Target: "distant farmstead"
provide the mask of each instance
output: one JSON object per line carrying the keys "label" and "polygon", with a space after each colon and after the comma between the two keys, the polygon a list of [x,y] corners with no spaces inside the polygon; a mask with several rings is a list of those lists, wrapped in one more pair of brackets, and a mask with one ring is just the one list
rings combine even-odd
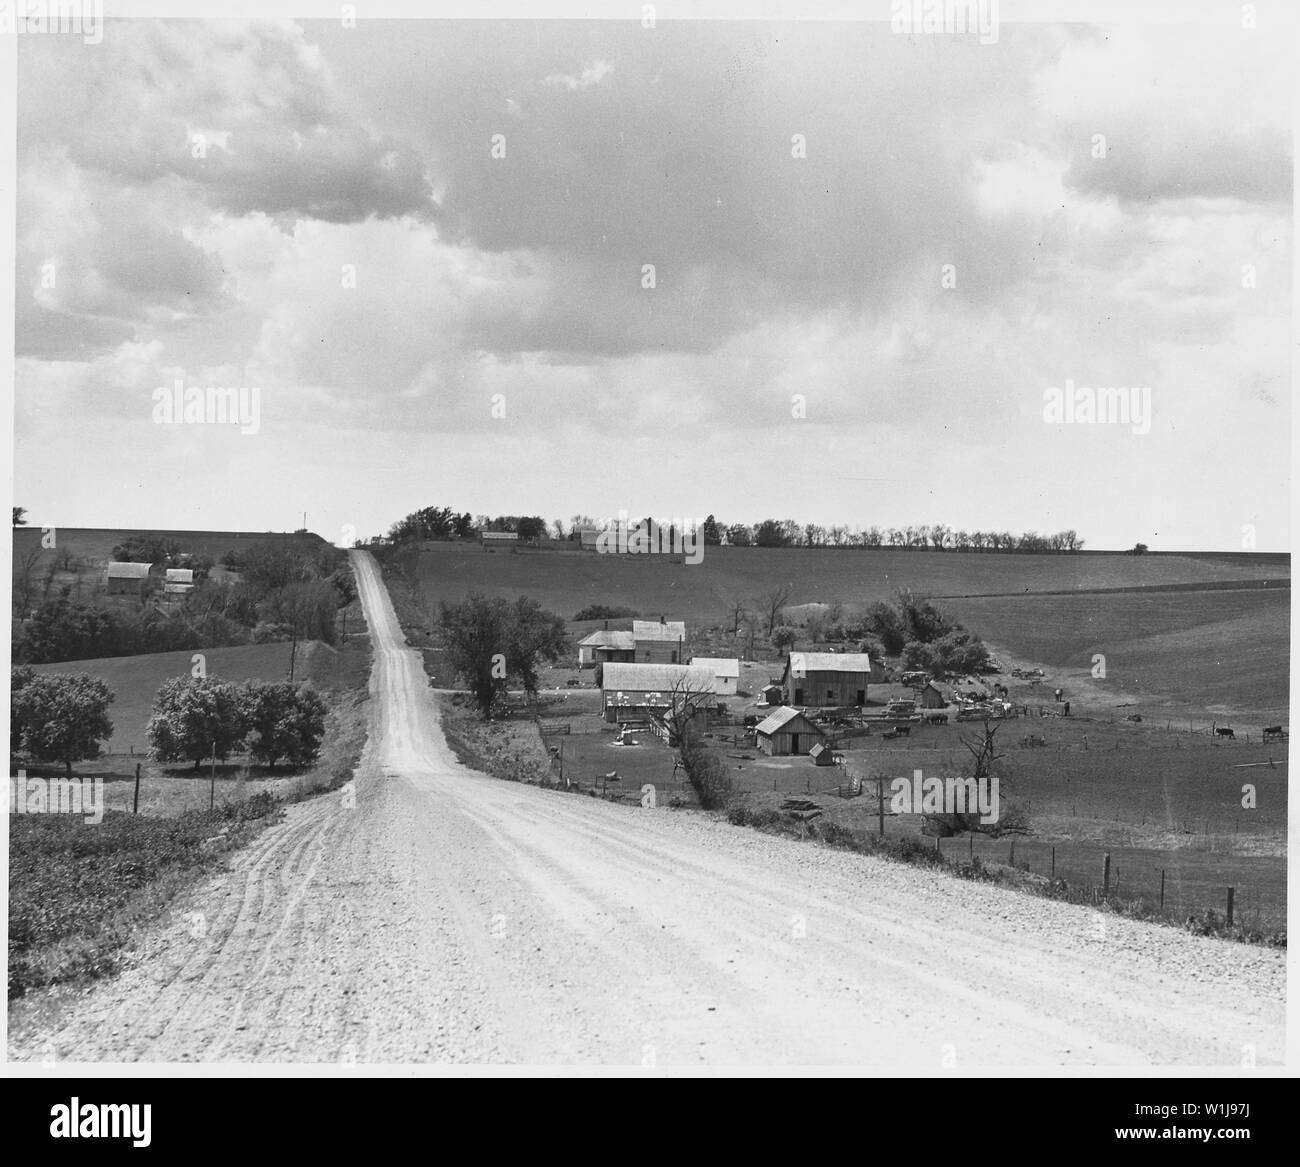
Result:
{"label": "distant farmstead", "polygon": [[824,739],[823,731],[813,723],[798,709],[783,706],[772,713],[756,726],[757,748],[770,756],[806,755]]}
{"label": "distant farmstead", "polygon": [[481,531],[479,537],[481,546],[488,547],[512,546],[518,544],[518,534],[514,532],[503,532]]}
{"label": "distant farmstead", "polygon": [[107,569],[107,594],[112,595],[123,595],[144,596],[147,590],[152,565],[144,563],[111,562]]}
{"label": "distant farmstead", "polygon": [[791,652],[788,657],[781,687],[788,705],[807,707],[835,707],[862,706],[866,704],[869,683],[881,683],[884,679],[883,670],[865,653],[813,653]]}

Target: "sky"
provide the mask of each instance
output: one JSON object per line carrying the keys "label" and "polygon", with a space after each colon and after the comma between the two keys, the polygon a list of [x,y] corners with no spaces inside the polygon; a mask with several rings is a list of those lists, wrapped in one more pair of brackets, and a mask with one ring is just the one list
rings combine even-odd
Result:
{"label": "sky", "polygon": [[[973,35],[898,34],[887,23],[554,21],[115,21],[96,45],[68,36],[18,37],[15,432],[15,499],[38,525],[270,530],[308,526],[336,542],[379,533],[408,511],[435,504],[477,513],[793,520],[829,524],[1079,531],[1089,547],[1289,550],[1293,72],[1290,39],[1240,27],[1232,4],[1201,24],[1002,24],[994,44]],[[158,400],[175,386],[256,389],[257,424],[166,420]],[[1131,424],[1049,419],[1053,389],[1086,401],[1099,386],[1133,389]]]}

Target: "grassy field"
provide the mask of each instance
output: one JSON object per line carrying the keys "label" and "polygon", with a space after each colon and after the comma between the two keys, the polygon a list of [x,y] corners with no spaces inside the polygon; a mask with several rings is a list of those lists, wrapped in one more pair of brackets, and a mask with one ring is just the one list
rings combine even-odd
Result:
{"label": "grassy field", "polygon": [[1247,561],[1236,555],[1130,556],[1121,554],[1021,555],[810,549],[708,548],[698,566],[667,557],[598,555],[593,553],[485,551],[474,545],[448,543],[419,555],[418,578],[423,590],[434,598],[455,601],[474,591],[507,596],[525,593],[569,619],[587,603],[626,604],[646,616],[675,615],[695,626],[723,621],[729,597],[753,598],[785,582],[792,585],[791,605],[820,601],[862,604],[891,597],[898,586],[936,595],[994,594],[1290,578],[1289,558],[1268,555]]}

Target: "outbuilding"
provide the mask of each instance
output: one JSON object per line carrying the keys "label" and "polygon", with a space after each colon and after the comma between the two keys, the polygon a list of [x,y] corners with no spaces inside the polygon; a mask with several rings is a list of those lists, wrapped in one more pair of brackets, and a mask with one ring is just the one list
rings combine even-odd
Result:
{"label": "outbuilding", "polygon": [[693,657],[691,663],[692,667],[711,669],[715,679],[714,692],[720,696],[733,696],[737,693],[740,663],[738,658],[721,658]]}
{"label": "outbuilding", "polygon": [[808,754],[813,746],[823,741],[824,733],[799,710],[788,706],[782,706],[757,725],[756,730],[757,748],[770,756],[783,756]]}
{"label": "outbuilding", "polygon": [[918,701],[922,708],[931,709],[947,708],[949,702],[947,697],[933,680],[929,680],[918,692]]}
{"label": "outbuilding", "polygon": [[781,684],[785,702],[790,705],[804,707],[834,707],[863,706],[867,704],[868,683],[880,683],[884,678],[883,669],[865,653],[818,653],[790,652]]}
{"label": "outbuilding", "polygon": [[690,695],[697,707],[704,708],[714,702],[699,699],[702,694],[713,695],[714,676],[710,670],[683,665],[612,662],[603,666],[601,675],[602,705],[605,721],[618,722],[648,718],[654,715],[664,716],[672,711],[674,701]]}
{"label": "outbuilding", "polygon": [[107,569],[107,595],[130,595],[143,597],[146,593],[152,568],[152,564],[125,562],[110,562]]}

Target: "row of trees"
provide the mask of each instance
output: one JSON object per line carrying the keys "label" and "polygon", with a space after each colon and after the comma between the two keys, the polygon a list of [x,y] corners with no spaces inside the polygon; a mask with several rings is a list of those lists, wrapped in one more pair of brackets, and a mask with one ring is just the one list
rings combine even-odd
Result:
{"label": "row of trees", "polygon": [[196,769],[202,760],[213,756],[224,761],[231,753],[246,750],[252,759],[273,769],[281,760],[293,765],[306,765],[316,760],[325,731],[326,705],[314,689],[289,682],[225,682],[213,677],[180,677],[167,681],[158,692],[146,731],[153,757],[161,761],[193,761]]}
{"label": "row of trees", "polygon": [[[225,759],[232,753],[245,749],[253,760],[272,768],[282,761],[295,765],[311,764],[318,757],[326,722],[326,706],[315,690],[288,682],[227,683],[215,678],[179,677],[166,682],[157,693],[147,731],[152,756],[160,761],[193,761],[196,768],[205,757]],[[62,762],[71,776],[73,762],[99,757],[102,744],[114,734],[108,710],[116,697],[103,680],[86,674],[41,674],[26,666],[11,668],[11,710],[10,753],[41,762]]]}
{"label": "row of trees", "polygon": [[[451,508],[430,506],[410,513],[391,525],[386,539],[393,544],[417,540],[445,540],[473,538],[478,532],[515,533],[522,539],[540,539],[552,531],[544,518],[537,516],[503,515],[493,516],[482,514],[472,516],[467,512],[456,512]],[[554,524],[555,538],[566,538],[563,524],[557,519]]]}
{"label": "row of trees", "polygon": [[861,528],[845,525],[800,524],[792,520],[765,519],[755,524],[723,524],[710,515],[705,519],[702,530],[705,544],[769,547],[853,547],[975,552],[1074,553],[1083,549],[1084,542],[1073,529],[1054,533],[956,530],[943,524],[883,528],[876,526]]}

